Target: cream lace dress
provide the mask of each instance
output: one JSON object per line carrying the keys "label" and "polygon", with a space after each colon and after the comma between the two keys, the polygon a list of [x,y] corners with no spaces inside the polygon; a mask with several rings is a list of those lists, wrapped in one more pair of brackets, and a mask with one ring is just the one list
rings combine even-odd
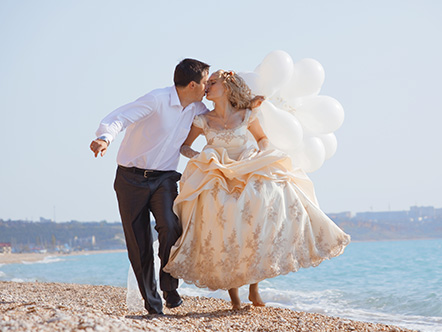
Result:
{"label": "cream lace dress", "polygon": [[174,210],[182,223],[183,233],[172,249],[169,261],[164,270],[175,277],[197,286],[212,289],[229,289],[295,271],[302,267],[318,266],[323,260],[340,255],[350,240],[350,236],[345,233],[319,209],[311,181],[301,169],[293,169],[290,158],[285,154],[276,150],[258,151],[248,143],[248,124],[255,118],[251,111],[247,111],[243,122],[235,129],[217,130],[209,127],[203,115],[197,116],[192,124],[203,129],[208,143],[199,155],[189,160],[180,183],[180,192],[175,201]]}

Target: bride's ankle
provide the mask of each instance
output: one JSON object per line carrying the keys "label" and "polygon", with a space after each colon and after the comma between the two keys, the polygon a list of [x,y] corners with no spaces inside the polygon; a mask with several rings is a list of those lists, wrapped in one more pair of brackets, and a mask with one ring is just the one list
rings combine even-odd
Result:
{"label": "bride's ankle", "polygon": [[232,307],[233,310],[237,310],[241,308],[241,301],[239,295],[238,289],[236,288],[229,290],[229,295],[231,299]]}
{"label": "bride's ankle", "polygon": [[251,301],[254,306],[265,306],[265,302],[262,299],[259,292],[257,284],[252,284],[254,285],[250,285],[249,291],[249,295],[248,299]]}

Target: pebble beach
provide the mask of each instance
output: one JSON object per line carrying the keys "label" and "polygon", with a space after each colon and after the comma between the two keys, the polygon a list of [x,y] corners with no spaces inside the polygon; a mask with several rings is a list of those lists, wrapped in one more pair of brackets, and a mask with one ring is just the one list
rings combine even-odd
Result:
{"label": "pebble beach", "polygon": [[0,331],[135,331],[325,331],[413,331],[389,325],[361,322],[318,314],[294,311],[289,309],[270,307],[254,307],[244,302],[241,310],[232,310],[229,302],[220,299],[183,296],[184,303],[180,307],[172,309],[164,308],[164,316],[152,316],[142,312],[128,312],[126,305],[126,288],[120,287],[55,283],[19,282],[1,281],[0,286]]}

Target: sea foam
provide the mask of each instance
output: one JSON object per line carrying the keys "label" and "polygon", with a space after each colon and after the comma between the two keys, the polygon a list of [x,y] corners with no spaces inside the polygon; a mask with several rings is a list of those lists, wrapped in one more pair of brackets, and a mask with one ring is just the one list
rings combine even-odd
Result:
{"label": "sea foam", "polygon": [[65,261],[67,259],[60,258],[56,256],[47,256],[42,259],[43,260],[37,261],[24,261],[23,264],[48,264]]}

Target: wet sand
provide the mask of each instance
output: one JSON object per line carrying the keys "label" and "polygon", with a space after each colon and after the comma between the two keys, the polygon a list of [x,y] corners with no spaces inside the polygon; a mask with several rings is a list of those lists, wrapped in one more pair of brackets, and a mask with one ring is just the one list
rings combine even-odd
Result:
{"label": "wet sand", "polygon": [[271,307],[254,307],[249,304],[243,304],[243,309],[233,311],[229,302],[220,299],[183,296],[184,303],[180,307],[172,309],[164,308],[165,316],[149,316],[144,312],[129,313],[126,306],[126,289],[121,287],[50,283],[30,283],[0,282],[0,331],[153,331],[318,331],[328,332],[339,331],[376,331],[405,332],[410,330],[389,325],[360,322],[341,318]]}

